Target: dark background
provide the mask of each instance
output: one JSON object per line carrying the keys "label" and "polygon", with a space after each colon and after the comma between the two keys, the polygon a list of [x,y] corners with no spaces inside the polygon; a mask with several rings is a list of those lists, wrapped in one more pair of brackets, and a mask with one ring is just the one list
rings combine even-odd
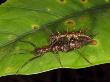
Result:
{"label": "dark background", "polygon": [[[60,69],[54,70],[47,72],[39,74],[33,75],[15,75],[5,76],[0,78],[0,82],[110,82],[110,64],[102,64],[104,65],[100,65],[86,68],[80,69]],[[4,2],[8,0],[0,0],[0,4],[4,3]]]}
{"label": "dark background", "polygon": [[48,72],[40,73],[42,74],[28,75],[14,75],[2,77],[0,78],[0,82],[110,82],[110,64],[102,64],[104,65],[99,65],[91,67],[80,69],[61,69],[53,70]]}

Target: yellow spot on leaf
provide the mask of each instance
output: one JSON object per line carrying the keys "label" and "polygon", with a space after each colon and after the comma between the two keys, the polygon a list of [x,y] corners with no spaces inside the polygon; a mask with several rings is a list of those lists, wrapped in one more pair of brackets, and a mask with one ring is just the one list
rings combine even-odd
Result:
{"label": "yellow spot on leaf", "polygon": [[51,9],[49,8],[47,8],[47,11],[51,11]]}
{"label": "yellow spot on leaf", "polygon": [[80,0],[80,3],[85,4],[89,1],[87,0]]}
{"label": "yellow spot on leaf", "polygon": [[109,2],[109,0],[104,0],[107,2]]}
{"label": "yellow spot on leaf", "polygon": [[69,19],[65,21],[64,24],[69,27],[73,27],[77,24],[76,23],[73,19]]}
{"label": "yellow spot on leaf", "polygon": [[6,73],[11,72],[13,70],[12,67],[7,67],[5,70]]}
{"label": "yellow spot on leaf", "polygon": [[66,0],[59,0],[57,1],[61,4],[65,4],[66,2]]}
{"label": "yellow spot on leaf", "polygon": [[39,29],[40,26],[36,24],[33,24],[32,26],[32,30]]}

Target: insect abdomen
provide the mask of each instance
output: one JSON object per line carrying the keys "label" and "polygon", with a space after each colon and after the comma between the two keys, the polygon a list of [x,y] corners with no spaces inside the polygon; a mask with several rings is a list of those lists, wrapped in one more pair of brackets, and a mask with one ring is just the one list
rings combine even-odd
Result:
{"label": "insect abdomen", "polygon": [[36,48],[34,51],[34,55],[40,55],[46,53],[50,51],[50,48],[47,46],[40,48]]}

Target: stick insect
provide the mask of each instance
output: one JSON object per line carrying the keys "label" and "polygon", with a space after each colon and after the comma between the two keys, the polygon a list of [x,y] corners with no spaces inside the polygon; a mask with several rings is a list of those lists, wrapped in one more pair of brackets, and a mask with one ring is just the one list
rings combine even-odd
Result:
{"label": "stick insect", "polygon": [[[26,62],[18,69],[16,73],[18,73],[20,69],[21,69],[26,65],[35,59],[40,57],[44,55],[46,54],[44,53],[52,52],[55,56],[59,62],[61,67],[63,67],[63,65],[60,59],[59,55],[59,51],[66,53],[71,51],[79,49],[86,45],[90,44],[94,45],[96,42],[92,37],[87,35],[83,32],[81,30],[79,31],[68,32],[58,33],[60,32],[50,35],[49,38],[49,44],[47,45],[41,46],[43,47],[38,47],[34,44],[28,41],[21,41],[27,43],[28,43],[34,47],[34,49],[31,53],[36,57],[34,57],[30,59]],[[78,51],[78,52],[83,59],[84,57],[85,61],[86,61],[90,64],[92,65],[92,63],[86,58]]]}

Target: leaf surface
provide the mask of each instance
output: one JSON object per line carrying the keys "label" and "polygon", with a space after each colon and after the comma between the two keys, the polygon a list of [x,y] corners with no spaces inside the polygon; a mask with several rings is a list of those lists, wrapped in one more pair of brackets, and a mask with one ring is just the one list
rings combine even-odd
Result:
{"label": "leaf surface", "polygon": [[[110,18],[110,4],[109,0],[56,0],[30,0],[32,1],[26,0],[8,0],[0,6],[0,76],[2,76],[15,74],[19,68],[19,72],[17,74],[35,74],[43,72],[61,67],[59,63],[58,58],[60,58],[64,68],[72,68],[76,69],[88,67],[101,64],[108,63],[110,62],[110,52],[109,48],[110,44],[110,38],[109,40],[110,32],[109,34],[110,28],[110,22],[109,24]],[[37,47],[41,47],[49,44],[49,36],[53,33],[59,32],[72,31],[76,30],[79,29],[87,29],[88,33],[94,32],[97,35],[93,38],[97,41],[97,45],[88,45],[81,48],[80,49],[65,53],[63,52],[59,52],[59,54],[55,54],[50,52],[45,54],[41,57],[35,59],[27,64],[21,69],[22,65],[30,59],[34,57],[34,56],[31,52],[35,49],[33,46],[26,42],[21,42],[24,41],[28,41],[34,43]],[[93,65],[89,64],[81,55],[82,55],[90,61]]]}

